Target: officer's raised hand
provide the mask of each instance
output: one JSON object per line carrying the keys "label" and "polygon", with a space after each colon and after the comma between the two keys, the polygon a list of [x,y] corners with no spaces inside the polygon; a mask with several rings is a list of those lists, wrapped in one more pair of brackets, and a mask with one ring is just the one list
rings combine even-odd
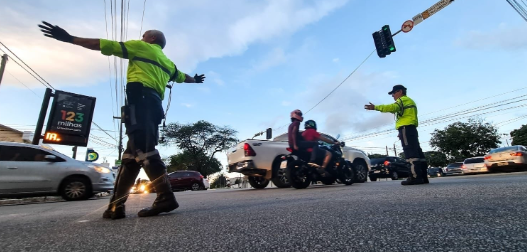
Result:
{"label": "officer's raised hand", "polygon": [[366,105],[363,107],[367,110],[374,110],[375,109],[375,105],[370,102],[370,104],[368,105]]}
{"label": "officer's raised hand", "polygon": [[194,77],[193,77],[195,81],[195,83],[203,83],[203,82],[206,77],[205,78],[204,74],[198,75],[196,73]]}
{"label": "officer's raised hand", "polygon": [[74,37],[72,36],[67,32],[63,29],[58,26],[55,25],[55,26],[47,22],[43,21],[41,22],[45,25],[38,25],[41,29],[45,36],[56,39],[63,42],[72,43]]}

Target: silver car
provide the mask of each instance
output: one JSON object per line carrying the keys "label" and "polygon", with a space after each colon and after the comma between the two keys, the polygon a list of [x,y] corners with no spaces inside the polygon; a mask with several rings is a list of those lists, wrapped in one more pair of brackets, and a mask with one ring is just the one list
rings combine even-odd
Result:
{"label": "silver car", "polygon": [[444,167],[444,175],[460,175],[464,174],[464,173],[462,168],[463,164],[462,162],[455,162],[457,163],[453,163],[449,164],[445,169]]}
{"label": "silver car", "polygon": [[469,158],[465,159],[461,168],[462,169],[464,174],[481,173],[489,172],[485,163],[484,157],[472,157],[474,158]]}
{"label": "silver car", "polygon": [[503,147],[491,150],[484,158],[485,159],[485,163],[489,170],[490,171],[494,170],[498,168],[514,168],[519,169],[527,167],[527,148],[520,145],[513,146]]}
{"label": "silver car", "polygon": [[107,192],[113,190],[114,180],[114,176],[110,169],[93,164],[86,164],[71,158],[51,149],[40,146],[27,144],[6,142],[0,142],[0,197],[26,196],[47,195],[60,195],[66,200],[81,200],[91,198],[95,193],[102,192]]}

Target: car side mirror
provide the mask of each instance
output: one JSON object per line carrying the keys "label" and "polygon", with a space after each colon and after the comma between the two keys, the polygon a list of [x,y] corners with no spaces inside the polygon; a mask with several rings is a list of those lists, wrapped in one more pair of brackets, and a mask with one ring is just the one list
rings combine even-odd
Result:
{"label": "car side mirror", "polygon": [[340,146],[342,147],[345,147],[345,142],[340,142]]}
{"label": "car side mirror", "polygon": [[44,158],[45,160],[51,162],[55,162],[57,161],[57,157],[53,155],[46,155]]}

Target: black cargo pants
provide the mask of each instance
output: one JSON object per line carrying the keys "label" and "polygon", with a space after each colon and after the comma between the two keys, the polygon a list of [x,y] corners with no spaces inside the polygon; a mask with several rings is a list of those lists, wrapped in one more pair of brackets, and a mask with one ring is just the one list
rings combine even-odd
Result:
{"label": "black cargo pants", "polygon": [[[162,105],[162,101],[158,93],[154,89],[143,87],[142,83],[127,83],[126,91],[127,101],[127,105],[122,108],[122,119],[124,119],[128,140],[126,148],[122,157],[122,163],[116,181],[114,195],[110,202],[115,204],[124,203],[133,184],[140,171],[142,165],[152,184],[152,188],[156,188],[157,193],[160,193],[157,188],[167,188],[166,184],[170,185],[166,177],[166,168],[156,148],[159,137],[159,125],[164,117]],[[170,190],[169,188],[162,191]]]}
{"label": "black cargo pants", "polygon": [[411,172],[414,179],[419,177],[423,178],[427,176],[427,169],[428,165],[425,158],[424,154],[420,146],[418,136],[418,132],[416,126],[412,125],[402,126],[398,129],[399,133],[399,138],[401,141],[401,145],[402,145],[406,160],[411,164]]}

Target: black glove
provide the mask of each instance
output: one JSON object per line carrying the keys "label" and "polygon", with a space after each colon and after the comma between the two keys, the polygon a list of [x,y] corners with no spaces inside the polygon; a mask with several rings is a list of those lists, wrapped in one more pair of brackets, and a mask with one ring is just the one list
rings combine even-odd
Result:
{"label": "black glove", "polygon": [[54,26],[49,23],[43,21],[41,22],[45,25],[38,25],[41,29],[45,36],[53,38],[63,42],[72,43],[74,37],[72,36],[67,32],[63,29],[58,26]]}
{"label": "black glove", "polygon": [[205,78],[204,74],[199,75],[195,74],[194,79],[196,83],[203,83],[203,82]]}

